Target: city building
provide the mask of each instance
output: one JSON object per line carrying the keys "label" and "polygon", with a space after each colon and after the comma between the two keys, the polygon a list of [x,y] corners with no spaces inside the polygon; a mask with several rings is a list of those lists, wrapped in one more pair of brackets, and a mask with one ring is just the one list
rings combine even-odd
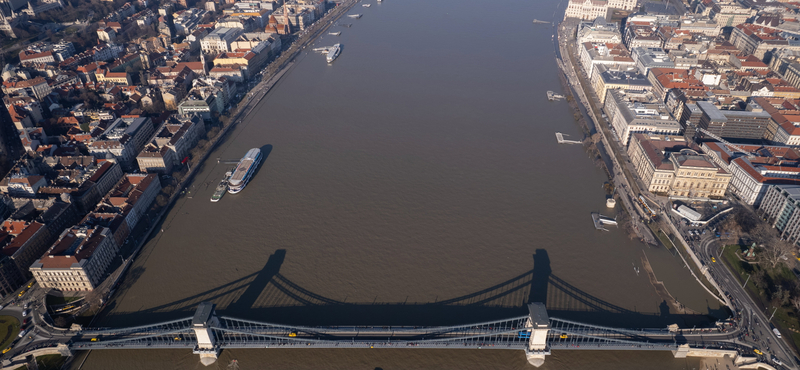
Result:
{"label": "city building", "polygon": [[635,65],[628,52],[622,44],[591,43],[587,42],[579,46],[579,56],[581,64],[587,76],[593,76],[594,71],[598,65],[604,65],[610,68],[617,68],[634,67]]}
{"label": "city building", "polygon": [[793,184],[800,185],[800,152],[796,149],[780,146],[743,145],[738,143],[735,148],[721,142],[704,142],[702,146],[703,151],[709,155],[719,166],[731,174],[730,192],[747,204],[758,206],[770,185],[785,184]]}
{"label": "city building", "polygon": [[800,200],[800,185],[771,185],[766,192],[761,203],[758,211],[778,231],[782,239],[790,241],[800,246],[800,211],[798,203]]}
{"label": "city building", "polygon": [[606,18],[609,9],[632,10],[637,6],[637,0],[570,0],[565,13],[565,19],[570,18],[577,18],[583,20],[593,20],[599,17]]}
{"label": "city building", "polygon": [[608,90],[605,101],[605,110],[612,127],[622,145],[627,147],[631,134],[636,133],[646,133],[652,135],[660,134],[667,135],[676,135],[680,133],[681,126],[671,117],[664,104],[658,101],[656,97],[649,91],[631,90]]}
{"label": "city building", "polygon": [[103,281],[106,270],[116,256],[119,248],[110,230],[102,226],[88,227],[77,226],[65,230],[53,246],[45,252],[43,256],[32,264],[29,269],[31,273],[41,288],[65,291],[91,291]]}
{"label": "city building", "polygon": [[636,66],[643,75],[647,76],[651,68],[674,68],[675,64],[669,58],[668,54],[662,48],[651,48],[637,47],[632,50],[631,56]]}
{"label": "city building", "polygon": [[205,133],[205,124],[199,114],[184,115],[172,115],[160,126],[155,135],[137,158],[141,170],[146,172],[171,173],[172,167],[178,165],[184,158],[188,157],[190,151],[197,143]]}
{"label": "city building", "polygon": [[129,230],[134,230],[141,219],[147,212],[161,189],[161,185],[156,174],[142,174],[138,173],[134,174],[129,173],[125,175],[103,199],[97,206],[93,212],[97,214],[119,214],[124,218]]}
{"label": "city building", "polygon": [[730,43],[743,52],[754,55],[758,58],[763,60],[767,52],[774,49],[795,50],[800,50],[800,41],[795,38],[785,38],[781,31],[773,28],[765,27],[753,24],[745,24],[738,24],[734,27],[730,37]]}
{"label": "city building", "polygon": [[751,100],[747,105],[746,110],[722,110],[709,101],[697,101],[696,105],[703,112],[697,127],[707,130],[713,134],[723,138],[736,139],[760,139],[765,138],[768,126],[770,125],[771,118],[770,114],[766,112],[755,102]]}
{"label": "city building", "polygon": [[622,36],[617,23],[607,23],[605,18],[598,18],[589,22],[581,22],[578,27],[577,36],[577,44],[582,45],[586,43],[618,44],[622,43]]}
{"label": "city building", "polygon": [[673,68],[652,68],[649,72],[647,79],[653,87],[653,92],[660,102],[666,101],[666,97],[668,92],[673,89],[679,89],[687,98],[696,99],[703,99],[707,97],[709,92],[709,88],[695,77],[690,70]]}
{"label": "city building", "polygon": [[28,268],[33,261],[40,256],[49,246],[52,240],[48,240],[48,234],[44,224],[35,221],[29,222],[20,220],[6,219],[0,227],[0,259],[0,296],[5,297],[13,293],[27,281],[29,275]]}
{"label": "city building", "polygon": [[605,103],[608,90],[613,90],[617,89],[626,90],[637,90],[635,91],[651,90],[652,86],[645,76],[641,75],[636,68],[628,67],[623,70],[615,69],[610,69],[603,65],[598,65],[592,76],[592,85],[595,92],[600,99],[601,103]]}
{"label": "city building", "polygon": [[230,47],[231,43],[237,39],[239,35],[243,33],[243,30],[239,28],[218,28],[213,31],[201,39],[200,46],[203,53],[208,54],[213,54],[215,55],[223,52],[227,52],[231,51]]}
{"label": "city building", "polygon": [[723,198],[731,178],[730,174],[718,166],[706,155],[698,153],[681,136],[672,136],[648,135],[637,133],[632,135],[631,142],[627,150],[630,158],[639,176],[648,187],[649,191],[655,194],[663,194],[672,197],[698,199],[696,198],[716,199]]}
{"label": "city building", "polygon": [[136,155],[144,148],[148,138],[152,136],[154,129],[151,119],[143,117],[125,117],[117,119],[110,125],[92,142],[88,146],[89,153],[99,159],[114,158],[118,162],[124,171],[130,171],[134,169]]}

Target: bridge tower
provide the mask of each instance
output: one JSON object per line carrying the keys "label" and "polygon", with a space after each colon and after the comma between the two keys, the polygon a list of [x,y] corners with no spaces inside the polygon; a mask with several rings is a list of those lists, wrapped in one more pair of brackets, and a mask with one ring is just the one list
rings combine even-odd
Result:
{"label": "bridge tower", "polygon": [[212,328],[219,325],[219,321],[214,311],[215,305],[209,302],[202,302],[198,307],[193,318],[192,324],[197,340],[197,344],[192,353],[199,354],[201,363],[206,366],[214,363],[218,357],[220,349],[216,344],[216,340]]}
{"label": "bridge tower", "polygon": [[547,338],[550,327],[550,323],[546,308],[543,303],[528,303],[530,317],[525,326],[531,328],[531,332],[528,343],[525,350],[526,357],[531,365],[539,368],[544,362],[545,356],[550,354],[547,344]]}

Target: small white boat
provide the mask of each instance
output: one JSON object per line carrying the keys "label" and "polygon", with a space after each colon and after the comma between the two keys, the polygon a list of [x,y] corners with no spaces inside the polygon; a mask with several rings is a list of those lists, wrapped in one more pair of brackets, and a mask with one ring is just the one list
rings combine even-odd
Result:
{"label": "small white boat", "polygon": [[357,19],[363,16],[361,15],[363,14],[349,14],[351,15],[346,15],[351,18]]}
{"label": "small white boat", "polygon": [[340,32],[329,32],[328,34],[331,35],[338,36],[342,33]]}
{"label": "small white boat", "polygon": [[362,4],[362,7],[368,8],[371,7],[371,4]]}

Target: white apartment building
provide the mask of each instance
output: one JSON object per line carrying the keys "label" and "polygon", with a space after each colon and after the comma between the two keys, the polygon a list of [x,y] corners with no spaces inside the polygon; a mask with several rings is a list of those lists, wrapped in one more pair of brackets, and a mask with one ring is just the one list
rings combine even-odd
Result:
{"label": "white apartment building", "polygon": [[110,229],[100,226],[96,226],[92,228],[76,226],[65,230],[53,246],[39,259],[31,265],[29,270],[42,288],[50,288],[65,291],[91,291],[101,283],[106,270],[116,255],[119,247],[112,236]]}
{"label": "white apartment building", "polygon": [[570,0],[565,13],[565,18],[576,18],[584,20],[593,20],[599,17],[605,18],[609,8],[624,10],[633,10],[637,5],[637,0]]}

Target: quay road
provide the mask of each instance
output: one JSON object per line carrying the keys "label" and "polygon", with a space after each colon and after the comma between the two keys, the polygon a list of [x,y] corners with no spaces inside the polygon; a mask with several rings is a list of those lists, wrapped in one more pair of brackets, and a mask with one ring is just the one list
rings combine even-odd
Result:
{"label": "quay road", "polygon": [[[709,233],[693,247],[705,262],[711,274],[730,297],[733,305],[737,309],[736,318],[743,330],[744,336],[740,338],[740,343],[751,345],[763,352],[779,358],[782,363],[788,365],[797,363],[797,358],[788,345],[774,334],[767,315],[772,313],[762,311],[742,286],[734,275],[719,258],[723,251],[713,234]],[[712,262],[713,257],[717,262]]]}
{"label": "quay road", "polygon": [[[589,125],[593,123],[597,132],[601,134],[602,141],[607,153],[613,164],[613,168],[608,170],[612,172],[611,178],[616,190],[629,212],[634,230],[645,243],[657,245],[657,241],[648,228],[640,219],[634,205],[636,197],[640,192],[638,184],[629,182],[629,179],[636,179],[631,174],[626,166],[620,164],[626,162],[613,148],[611,142],[615,136],[600,119],[594,104],[589,99],[593,94],[585,92],[579,76],[582,71],[582,67],[573,65],[572,52],[575,48],[574,40],[569,39],[566,35],[571,33],[573,28],[578,26],[576,21],[566,20],[558,26],[558,53],[562,59],[557,61],[573,90],[577,95],[577,101],[582,105],[586,112],[585,117]],[[626,176],[616,176],[613,174],[619,174],[620,170],[624,171]]]}
{"label": "quay road", "polygon": [[[724,297],[728,306],[733,312],[737,326],[734,332],[738,337],[729,339],[734,343],[758,349],[766,359],[777,358],[779,361],[772,361],[773,365],[781,364],[788,368],[797,369],[798,359],[783,340],[779,339],[772,331],[767,317],[739,284],[733,273],[719,263],[710,262],[714,248],[710,247],[713,243],[708,236],[698,247],[688,251],[691,255],[698,251],[708,267],[711,277],[710,282],[717,286],[721,293],[733,298]],[[650,194],[641,191],[646,187],[641,186],[631,163],[606,121],[598,116],[595,107],[601,104],[591,89],[587,87],[585,75],[580,67],[573,64],[575,42],[571,36],[577,23],[566,21],[558,27],[558,42],[564,72],[583,106],[603,138],[603,142],[614,164],[613,180],[618,189],[627,194],[620,194],[624,202],[638,194]],[[673,230],[678,231],[668,211],[669,205],[658,202],[665,214],[665,222],[669,223]],[[676,236],[682,244],[675,247],[691,246],[677,231]],[[639,221],[634,219],[635,228],[645,227]],[[702,263],[694,257],[699,269],[703,269]],[[630,211],[634,212],[629,203],[625,203]],[[701,281],[701,286],[708,289]]]}

